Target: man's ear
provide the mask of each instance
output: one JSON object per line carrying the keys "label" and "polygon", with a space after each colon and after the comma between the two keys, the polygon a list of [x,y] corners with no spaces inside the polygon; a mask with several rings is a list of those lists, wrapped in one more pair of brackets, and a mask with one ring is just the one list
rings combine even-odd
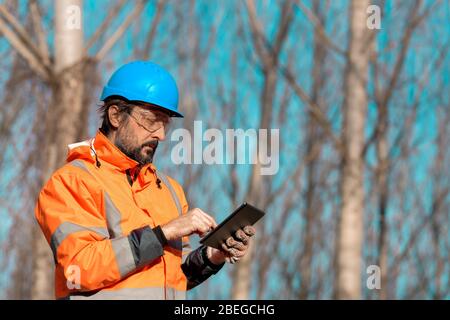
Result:
{"label": "man's ear", "polygon": [[118,128],[122,120],[121,114],[117,105],[111,105],[108,109],[108,118],[111,125],[113,127],[116,129]]}

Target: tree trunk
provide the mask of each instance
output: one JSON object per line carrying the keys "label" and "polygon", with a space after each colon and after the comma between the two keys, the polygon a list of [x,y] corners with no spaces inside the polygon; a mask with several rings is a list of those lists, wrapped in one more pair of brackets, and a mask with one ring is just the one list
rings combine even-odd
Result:
{"label": "tree trunk", "polygon": [[[310,157],[306,162],[307,187],[305,195],[305,224],[302,243],[304,247],[299,263],[299,268],[301,279],[299,299],[307,299],[311,292],[312,269],[312,265],[314,250],[314,229],[317,220],[315,218],[317,207],[317,194],[316,190],[318,181],[316,181],[318,173],[317,159],[320,155],[321,144],[319,128],[310,111],[308,115],[307,128],[306,157]],[[314,32],[314,52],[313,50],[314,62],[312,72],[313,85],[311,95],[311,100],[314,105],[323,105],[320,100],[320,94],[325,82],[325,63],[326,51],[324,46],[321,42],[319,29],[316,25]],[[325,25],[320,2],[317,1],[313,3],[313,12],[318,18],[321,24]]]}
{"label": "tree trunk", "polygon": [[[64,164],[67,150],[67,145],[78,140],[86,123],[80,120],[82,111],[83,93],[83,34],[81,20],[77,24],[77,19],[81,19],[82,0],[55,0],[54,4],[55,8],[55,50],[54,77],[52,85],[53,102],[47,114],[46,122],[47,128],[45,150],[46,159],[43,172],[43,182],[47,181],[51,174],[59,167]],[[34,261],[32,295],[32,299],[53,299],[53,279],[54,265],[50,249],[39,229],[35,231],[34,251],[35,257]]]}
{"label": "tree trunk", "polygon": [[388,199],[388,191],[389,187],[388,182],[388,172],[389,168],[388,149],[387,135],[388,123],[388,110],[387,105],[381,105],[379,108],[380,125],[377,143],[378,168],[377,175],[377,185],[379,196],[378,210],[379,212],[379,227],[380,225],[378,244],[378,266],[380,267],[381,279],[380,299],[387,299],[387,267],[388,269],[387,260],[387,235],[386,214]]}
{"label": "tree trunk", "polygon": [[368,38],[370,31],[366,25],[366,9],[369,4],[369,0],[352,0],[350,7],[350,34],[345,85],[345,89],[343,133],[344,151],[341,167],[341,214],[339,224],[338,240],[336,292],[339,299],[359,299],[361,295],[361,271],[363,228],[364,198],[364,186],[363,182],[364,164],[362,153],[364,145],[364,136],[367,106],[367,95],[366,88],[369,59]]}
{"label": "tree trunk", "polygon": [[[257,238],[253,238],[250,246],[245,256],[236,266],[234,277],[234,284],[232,290],[232,299],[249,299],[252,278],[251,263],[254,257],[254,247],[258,245]],[[260,98],[262,109],[259,129],[268,129],[270,125],[277,77],[276,67],[273,67],[268,70],[266,70],[264,78],[264,86]],[[263,185],[263,176],[260,174],[261,166],[256,153],[256,163],[253,167],[246,199],[249,203],[261,207],[262,203]],[[259,224],[259,228],[263,228],[263,220]],[[258,144],[258,148],[262,148],[266,146]],[[270,141],[270,136],[268,136],[268,141]]]}
{"label": "tree trunk", "polygon": [[[272,109],[275,98],[275,93],[277,82],[277,67],[282,46],[286,39],[293,16],[292,11],[293,3],[290,1],[285,1],[282,6],[279,27],[273,44],[269,50],[262,45],[262,39],[266,38],[262,30],[261,25],[257,18],[254,1],[246,1],[252,33],[252,40],[254,48],[262,64],[264,83],[260,96],[261,116],[258,129],[264,129],[268,130],[268,141],[271,141],[269,129],[272,118]],[[254,258],[254,247],[261,245],[266,245],[263,243],[259,244],[257,235],[253,240],[245,256],[240,263],[236,265],[235,273],[233,278],[234,284],[232,291],[232,299],[249,299],[252,278],[251,263]],[[266,205],[262,198],[267,188],[267,177],[263,177],[260,172],[261,167],[258,156],[256,156],[256,164],[253,166],[250,178],[250,183],[246,197],[247,201],[259,207],[264,211]],[[264,219],[258,225],[258,229],[264,230]],[[258,149],[267,147],[258,142]],[[261,154],[267,154],[266,150],[262,150]]]}

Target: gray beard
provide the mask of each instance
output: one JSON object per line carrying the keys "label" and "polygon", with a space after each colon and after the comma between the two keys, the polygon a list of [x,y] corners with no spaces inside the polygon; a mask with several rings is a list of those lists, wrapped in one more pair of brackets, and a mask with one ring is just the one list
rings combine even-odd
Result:
{"label": "gray beard", "polygon": [[[141,165],[145,165],[153,162],[153,158],[156,151],[158,145],[158,141],[154,141],[146,143],[136,148],[130,148],[125,145],[119,138],[117,141],[116,139],[116,145],[120,151],[121,151],[127,156],[132,159],[136,161]],[[152,146],[153,148],[150,152],[145,155],[142,153],[142,149],[146,146]]]}

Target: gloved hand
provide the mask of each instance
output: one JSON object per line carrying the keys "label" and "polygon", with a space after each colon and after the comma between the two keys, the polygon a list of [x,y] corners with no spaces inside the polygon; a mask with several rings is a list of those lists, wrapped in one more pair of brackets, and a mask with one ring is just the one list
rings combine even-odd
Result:
{"label": "gloved hand", "polygon": [[214,263],[218,264],[224,261],[233,264],[240,260],[246,254],[249,244],[250,239],[257,231],[251,226],[247,226],[241,229],[240,229],[235,232],[234,237],[229,237],[222,245],[222,250],[219,250],[209,247],[207,249],[208,258]]}

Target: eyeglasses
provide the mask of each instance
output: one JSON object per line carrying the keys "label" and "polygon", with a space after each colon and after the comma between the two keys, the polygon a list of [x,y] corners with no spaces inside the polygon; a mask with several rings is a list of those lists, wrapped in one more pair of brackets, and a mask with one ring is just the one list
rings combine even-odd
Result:
{"label": "eyeglasses", "polygon": [[[152,134],[162,128],[166,130],[169,128],[170,124],[170,117],[168,121],[158,120],[153,120],[146,117],[140,113],[138,111],[140,118],[140,119],[137,118],[131,114],[132,110],[130,113],[126,113],[137,123],[137,125],[141,127],[148,132]],[[158,121],[163,123],[163,125],[157,125]]]}

